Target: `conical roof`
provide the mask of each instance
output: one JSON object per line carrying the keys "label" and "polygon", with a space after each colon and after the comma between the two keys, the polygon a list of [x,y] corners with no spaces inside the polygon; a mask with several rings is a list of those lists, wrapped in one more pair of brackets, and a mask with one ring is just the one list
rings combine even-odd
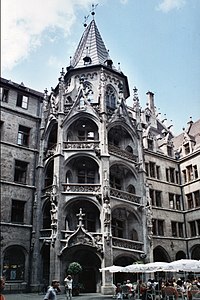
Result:
{"label": "conical roof", "polygon": [[105,61],[109,59],[109,55],[108,51],[105,46],[98,29],[94,20],[94,18],[87,27],[84,32],[82,36],[80,41],[73,58],[71,61],[71,67],[76,68],[84,67],[84,66],[88,65],[105,64]]}

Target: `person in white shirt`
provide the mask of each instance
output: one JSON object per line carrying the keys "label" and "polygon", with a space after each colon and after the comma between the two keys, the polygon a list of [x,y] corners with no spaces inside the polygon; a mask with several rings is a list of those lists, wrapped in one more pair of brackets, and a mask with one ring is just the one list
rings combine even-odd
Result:
{"label": "person in white shirt", "polygon": [[65,287],[66,293],[66,298],[71,300],[72,298],[72,290],[73,280],[71,276],[72,275],[67,275],[67,276],[64,280]]}

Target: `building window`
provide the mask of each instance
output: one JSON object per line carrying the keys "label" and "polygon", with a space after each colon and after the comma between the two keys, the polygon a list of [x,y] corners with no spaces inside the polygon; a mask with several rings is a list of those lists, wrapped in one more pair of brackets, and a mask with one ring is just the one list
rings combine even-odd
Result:
{"label": "building window", "polygon": [[193,179],[193,172],[192,165],[191,165],[187,166],[186,170],[187,168],[187,173],[188,181],[194,180]]}
{"label": "building window", "polygon": [[2,102],[8,102],[8,98],[9,90],[1,87],[0,90],[0,98]]}
{"label": "building window", "polygon": [[123,221],[119,220],[120,219],[113,218],[112,221],[112,235],[119,238],[123,238]]}
{"label": "building window", "polygon": [[175,169],[173,168],[169,168],[170,176],[170,181],[171,183],[175,183],[175,175],[174,177],[175,173]]}
{"label": "building window", "polygon": [[78,183],[81,183],[79,184],[84,183],[89,184],[89,183],[93,184],[95,181],[95,171],[91,170],[82,169],[78,170]]}
{"label": "building window", "polygon": [[153,219],[152,222],[152,226],[153,224],[152,230],[154,235],[163,236],[164,236],[164,221],[162,220],[157,219]]}
{"label": "building window", "polygon": [[180,182],[179,176],[179,172],[177,171],[175,171],[176,183],[179,184]]}
{"label": "building window", "polygon": [[199,190],[194,192],[194,196],[195,206],[198,207],[200,206],[200,191]]}
{"label": "building window", "polygon": [[149,162],[150,178],[151,177],[155,178],[155,163],[153,162]]}
{"label": "building window", "polygon": [[189,154],[190,152],[190,147],[189,143],[188,143],[184,145],[185,155]]}
{"label": "building window", "polygon": [[116,99],[114,89],[112,87],[108,86],[106,92],[106,106],[110,109],[114,110],[116,107]]}
{"label": "building window", "polygon": [[147,144],[148,150],[154,151],[153,150],[153,139],[152,138],[148,138],[147,140]]}
{"label": "building window", "polygon": [[193,168],[194,175],[194,179],[197,179],[198,177],[198,172],[197,165],[194,165]]}
{"label": "building window", "polygon": [[166,181],[169,182],[169,169],[166,169]]}
{"label": "building window", "polygon": [[24,127],[26,126],[19,125],[18,134],[18,136],[17,141],[18,145],[28,146],[29,144],[29,138],[30,132],[30,128]]}
{"label": "building window", "polygon": [[19,107],[26,109],[28,109],[28,97],[21,94],[18,94],[17,99],[17,103],[15,104]]}
{"label": "building window", "polygon": [[22,161],[16,160],[15,163],[15,168],[14,181],[16,182],[25,184],[26,182],[26,178],[28,163]]}
{"label": "building window", "polygon": [[172,220],[171,225],[172,235],[173,237],[177,237],[177,222],[173,222]]}
{"label": "building window", "polygon": [[194,208],[193,197],[192,198],[192,193],[190,193],[186,195],[188,207],[188,209],[190,209]]}
{"label": "building window", "polygon": [[87,231],[91,232],[95,232],[96,231],[95,222],[95,214],[92,212],[87,212],[86,214],[85,212],[84,222],[83,220],[84,227]]}
{"label": "building window", "polygon": [[11,222],[16,223],[23,223],[24,221],[24,209],[25,203],[24,201],[16,200],[12,200],[12,204],[11,217]]}
{"label": "building window", "polygon": [[156,203],[157,208],[158,207],[162,207],[162,205],[161,196],[162,192],[157,190],[155,191]]}
{"label": "building window", "polygon": [[160,179],[160,166],[156,166],[156,178],[159,179]]}
{"label": "building window", "polygon": [[4,256],[3,265],[3,273],[6,279],[6,280],[10,281],[21,280],[19,281],[24,280],[25,272],[25,256],[21,248],[16,246],[17,247],[12,247],[7,249]]}
{"label": "building window", "polygon": [[179,195],[175,195],[176,199],[176,208],[177,210],[181,210],[181,196]]}
{"label": "building window", "polygon": [[149,177],[149,167],[148,163],[145,163],[145,166],[146,176]]}
{"label": "building window", "polygon": [[169,208],[174,209],[174,194],[170,193],[169,194]]}
{"label": "building window", "polygon": [[167,146],[167,155],[171,157],[173,156],[172,147],[171,146]]}
{"label": "building window", "polygon": [[197,230],[199,237],[200,235],[200,219],[199,219],[196,221],[197,225]]}
{"label": "building window", "polygon": [[187,179],[186,170],[184,170],[182,171],[184,183],[188,182],[187,181]]}
{"label": "building window", "polygon": [[110,175],[110,185],[111,187],[116,189],[121,190],[122,186],[121,187],[121,182],[120,178],[117,177],[113,175]]}
{"label": "building window", "polygon": [[195,221],[191,221],[193,222],[189,222],[190,226],[190,231],[191,237],[193,237],[197,235],[196,228],[196,226]]}
{"label": "building window", "polygon": [[179,237],[184,237],[183,224],[184,223],[178,222],[178,231]]}

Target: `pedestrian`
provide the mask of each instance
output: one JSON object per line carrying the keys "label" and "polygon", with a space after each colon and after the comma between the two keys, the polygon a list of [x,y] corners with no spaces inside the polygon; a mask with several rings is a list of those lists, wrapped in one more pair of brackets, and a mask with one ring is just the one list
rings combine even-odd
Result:
{"label": "pedestrian", "polygon": [[123,299],[123,297],[121,283],[117,283],[116,292],[116,299]]}
{"label": "pedestrian", "polygon": [[5,287],[5,281],[4,277],[0,277],[0,300],[5,300],[5,297],[2,293]]}
{"label": "pedestrian", "polygon": [[48,289],[46,294],[44,298],[44,300],[57,300],[57,296],[56,296],[57,294],[60,290],[59,285],[59,281],[57,280],[52,280],[52,284],[51,285]]}
{"label": "pedestrian", "polygon": [[73,280],[71,276],[72,275],[66,275],[68,276],[64,279],[66,294],[66,298],[71,300],[72,298],[72,290]]}

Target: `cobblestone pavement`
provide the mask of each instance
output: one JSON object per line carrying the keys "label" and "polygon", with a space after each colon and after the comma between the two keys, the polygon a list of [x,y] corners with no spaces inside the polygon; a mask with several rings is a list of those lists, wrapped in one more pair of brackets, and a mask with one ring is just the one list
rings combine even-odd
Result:
{"label": "cobblestone pavement", "polygon": [[[44,296],[44,295],[40,294],[42,295],[31,293],[25,294],[19,293],[21,294],[6,294],[5,296],[6,300],[43,300]],[[108,296],[102,295],[97,293],[93,293],[91,294],[80,294],[79,296],[75,296],[71,299],[74,300],[106,300],[113,299],[112,295]],[[63,294],[59,295],[57,295],[57,300],[66,300],[66,296]]]}

